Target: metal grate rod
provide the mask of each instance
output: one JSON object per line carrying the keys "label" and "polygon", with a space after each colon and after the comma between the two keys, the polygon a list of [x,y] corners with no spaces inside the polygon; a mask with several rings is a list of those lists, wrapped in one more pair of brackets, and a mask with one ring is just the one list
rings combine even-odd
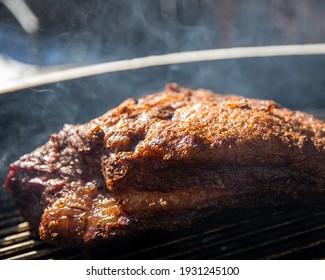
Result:
{"label": "metal grate rod", "polygon": [[262,57],[285,56],[316,55],[325,55],[325,43],[317,44],[289,45],[258,46],[203,50],[183,52],[137,58],[103,63],[76,67],[64,66],[59,69],[57,67],[51,68],[43,68],[31,65],[25,65],[28,69],[32,68],[32,74],[28,75],[25,73],[18,79],[11,80],[0,85],[0,94],[2,94],[47,84],[98,75],[115,72],[135,70],[145,68],[178,64],[231,59],[253,58]]}

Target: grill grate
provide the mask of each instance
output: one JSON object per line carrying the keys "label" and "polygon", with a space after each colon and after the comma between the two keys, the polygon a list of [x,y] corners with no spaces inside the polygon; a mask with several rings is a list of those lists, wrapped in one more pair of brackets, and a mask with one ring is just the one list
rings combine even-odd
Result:
{"label": "grill grate", "polygon": [[131,245],[125,242],[117,242],[102,249],[90,249],[86,251],[79,248],[62,248],[43,242],[31,232],[29,224],[23,221],[17,211],[0,215],[0,259],[120,259],[321,259],[325,258],[325,209],[278,209],[276,210],[263,210],[237,215],[223,215],[219,217],[210,218],[208,222],[203,223],[198,227],[171,233],[152,233],[149,238],[135,237]]}

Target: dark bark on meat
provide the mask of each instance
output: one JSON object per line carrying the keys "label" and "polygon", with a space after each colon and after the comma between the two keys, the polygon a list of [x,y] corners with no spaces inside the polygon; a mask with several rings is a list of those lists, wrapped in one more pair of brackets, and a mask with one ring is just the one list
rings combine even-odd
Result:
{"label": "dark bark on meat", "polygon": [[244,209],[266,205],[292,204],[297,203],[313,205],[324,200],[325,176],[325,123],[307,114],[287,109],[271,101],[248,99],[242,97],[218,95],[206,90],[191,90],[181,88],[174,84],[167,86],[164,92],[146,96],[138,100],[130,99],[100,117],[82,125],[66,125],[61,132],[52,136],[46,144],[11,164],[5,187],[11,191],[22,214],[39,233],[40,237],[48,241],[63,244],[94,244],[124,236],[129,236],[136,232],[155,229],[171,230],[189,225],[194,221],[224,209]]}

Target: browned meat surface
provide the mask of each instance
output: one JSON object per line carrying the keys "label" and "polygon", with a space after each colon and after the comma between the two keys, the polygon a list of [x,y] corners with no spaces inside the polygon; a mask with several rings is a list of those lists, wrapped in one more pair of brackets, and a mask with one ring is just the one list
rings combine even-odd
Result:
{"label": "browned meat surface", "polygon": [[168,230],[188,226],[194,221],[223,209],[237,209],[282,204],[300,203],[312,205],[324,200],[325,176],[325,123],[307,114],[287,109],[271,101],[248,99],[242,97],[218,95],[206,90],[195,90],[183,89],[172,83],[163,92],[146,96],[138,100],[130,99],[100,117],[82,125],[67,125],[44,145],[10,165],[10,171],[5,186],[11,191],[22,214],[40,234],[41,238],[51,242],[74,244],[92,244],[141,231],[155,229]]}

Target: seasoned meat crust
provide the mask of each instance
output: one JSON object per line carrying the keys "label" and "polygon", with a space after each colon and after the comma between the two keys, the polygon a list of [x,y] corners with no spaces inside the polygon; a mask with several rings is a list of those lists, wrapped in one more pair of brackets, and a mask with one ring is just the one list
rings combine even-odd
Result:
{"label": "seasoned meat crust", "polygon": [[211,213],[217,214],[222,209],[235,209],[283,204],[300,203],[312,205],[324,200],[325,176],[325,122],[304,113],[287,109],[272,101],[251,99],[229,95],[219,95],[207,90],[193,90],[181,88],[175,84],[169,84],[163,92],[145,96],[139,99],[129,99],[100,117],[82,125],[65,125],[62,131],[51,136],[47,143],[12,164],[4,187],[11,191],[22,214],[44,240],[61,244],[93,244],[147,230],[156,229],[169,230],[187,226]]}

